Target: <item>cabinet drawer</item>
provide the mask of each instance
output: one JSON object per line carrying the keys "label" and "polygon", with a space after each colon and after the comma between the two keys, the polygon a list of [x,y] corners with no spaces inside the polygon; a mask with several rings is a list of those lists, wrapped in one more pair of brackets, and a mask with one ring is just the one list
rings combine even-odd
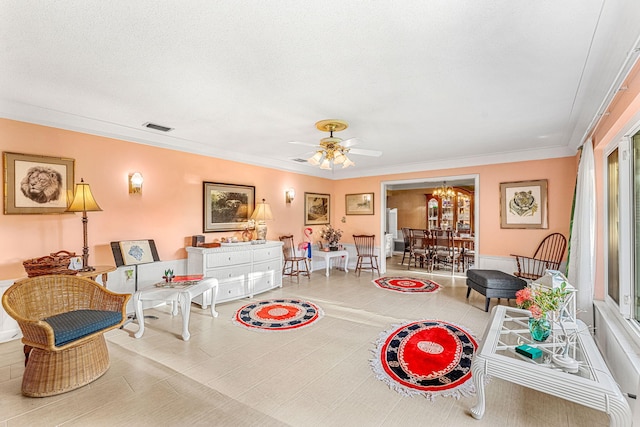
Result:
{"label": "cabinet drawer", "polygon": [[279,258],[282,252],[282,247],[273,247],[271,248],[264,248],[258,249],[254,251],[254,255],[253,262],[255,263],[273,259],[275,258]]}
{"label": "cabinet drawer", "polygon": [[246,282],[251,272],[251,265],[239,265],[226,268],[221,268],[211,269],[207,270],[205,276],[208,277],[213,277],[219,280],[240,280]]}
{"label": "cabinet drawer", "polygon": [[281,273],[282,266],[279,259],[263,263],[255,264],[254,266],[254,270],[251,276],[251,282],[250,284],[252,293],[259,293],[273,288],[280,285],[282,282],[282,271]]}
{"label": "cabinet drawer", "polygon": [[241,251],[237,252],[214,253],[206,255],[206,268],[213,268],[232,265],[243,264],[251,262],[251,255],[250,251]]}
{"label": "cabinet drawer", "polygon": [[241,298],[246,296],[247,292],[245,282],[233,280],[231,281],[224,281],[219,283],[219,288],[217,297],[217,301],[222,302],[228,300]]}

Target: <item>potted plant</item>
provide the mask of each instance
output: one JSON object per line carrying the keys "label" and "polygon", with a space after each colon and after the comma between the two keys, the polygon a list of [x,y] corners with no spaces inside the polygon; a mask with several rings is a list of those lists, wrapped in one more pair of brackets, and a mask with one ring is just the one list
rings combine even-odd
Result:
{"label": "potted plant", "polygon": [[342,235],[342,230],[337,229],[333,228],[329,223],[321,232],[321,238],[325,240],[329,246],[329,250],[334,251],[338,251],[338,244],[340,239]]}
{"label": "potted plant", "polygon": [[548,288],[537,285],[524,288],[516,292],[516,303],[519,308],[528,309],[531,314],[529,321],[529,327],[532,338],[536,341],[543,341],[547,339],[550,334],[551,329],[551,325],[548,318],[549,313],[558,313],[564,302],[565,298],[570,292],[566,287],[566,282],[562,282],[560,286],[552,288]]}

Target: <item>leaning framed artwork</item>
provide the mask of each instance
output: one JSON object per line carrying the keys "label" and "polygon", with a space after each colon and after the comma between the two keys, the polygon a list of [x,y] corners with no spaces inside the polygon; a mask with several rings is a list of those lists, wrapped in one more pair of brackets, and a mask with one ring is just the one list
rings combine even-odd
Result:
{"label": "leaning framed artwork", "polygon": [[532,181],[509,182],[500,184],[501,216],[501,228],[530,229],[544,229],[548,228],[547,185],[547,180],[536,180]]}
{"label": "leaning framed artwork", "polygon": [[305,192],[305,225],[316,225],[329,224],[330,212],[330,194],[309,193]]}
{"label": "leaning framed artwork", "polygon": [[211,232],[241,230],[245,229],[249,219],[255,207],[255,186],[229,184],[209,182],[203,182],[203,232]]}
{"label": "leaning framed artwork", "polygon": [[4,166],[4,214],[41,214],[64,213],[70,203],[73,196],[74,174],[74,159],[15,153],[4,152],[3,160]]}
{"label": "leaning framed artwork", "polygon": [[345,203],[346,215],[374,215],[374,193],[361,193],[359,194],[346,194],[345,199]]}

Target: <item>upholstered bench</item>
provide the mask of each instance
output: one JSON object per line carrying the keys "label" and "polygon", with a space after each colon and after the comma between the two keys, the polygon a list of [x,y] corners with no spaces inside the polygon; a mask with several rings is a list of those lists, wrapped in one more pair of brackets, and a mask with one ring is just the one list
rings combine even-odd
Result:
{"label": "upholstered bench", "polygon": [[468,299],[472,288],[486,297],[485,312],[489,311],[488,310],[491,298],[501,298],[514,299],[517,291],[527,286],[527,281],[503,272],[495,270],[488,270],[472,269],[467,271],[467,278],[466,283],[468,287],[466,298]]}

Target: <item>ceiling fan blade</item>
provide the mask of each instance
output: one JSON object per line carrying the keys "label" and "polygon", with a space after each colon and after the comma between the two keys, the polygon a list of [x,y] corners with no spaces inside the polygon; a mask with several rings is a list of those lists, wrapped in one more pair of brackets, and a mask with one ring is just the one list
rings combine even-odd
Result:
{"label": "ceiling fan blade", "polygon": [[379,157],[383,154],[382,153],[381,151],[372,150],[360,149],[354,148],[356,149],[351,149],[349,150],[349,154],[363,155],[366,156]]}
{"label": "ceiling fan blade", "polygon": [[355,137],[341,141],[341,145],[346,148],[349,147],[359,144],[360,141]]}
{"label": "ceiling fan blade", "polygon": [[308,146],[313,147],[318,147],[318,144],[307,143],[305,142],[291,141],[288,143],[292,144]]}

